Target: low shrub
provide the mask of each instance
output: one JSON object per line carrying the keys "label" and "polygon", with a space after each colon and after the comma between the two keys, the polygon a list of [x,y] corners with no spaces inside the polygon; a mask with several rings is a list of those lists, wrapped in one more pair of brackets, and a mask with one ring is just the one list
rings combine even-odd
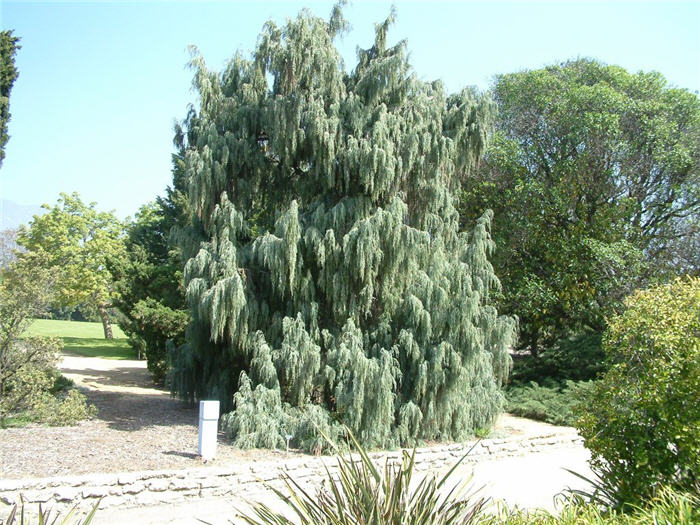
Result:
{"label": "low shrub", "polygon": [[9,340],[4,343],[3,361],[0,370],[0,419],[32,409],[39,401],[43,395],[51,390],[55,383],[56,365],[61,346],[59,340],[51,338],[44,338],[33,337],[21,339]]}
{"label": "low shrub", "polygon": [[0,270],[0,426],[18,426],[32,421],[53,425],[69,425],[95,414],[96,408],[88,405],[84,396],[72,387],[72,381],[62,376],[57,368],[62,342],[59,338],[28,336],[28,331],[35,318],[44,314],[51,297],[51,277],[48,272],[34,269],[31,265],[14,264]]}
{"label": "low shrub", "polygon": [[576,408],[584,397],[594,387],[594,381],[576,381],[567,380],[560,383],[549,381],[543,385],[533,382],[524,385],[518,384],[510,386],[506,391],[507,411],[514,415],[542,421],[556,425],[573,426],[576,420]]}
{"label": "low shrub", "polygon": [[50,391],[52,395],[58,395],[71,389],[75,387],[75,383],[70,379],[64,376],[57,371],[54,375],[53,384]]}
{"label": "low shrub", "polygon": [[96,406],[88,404],[85,396],[76,389],[70,389],[56,396],[46,392],[39,398],[32,408],[31,414],[34,421],[40,423],[52,426],[61,426],[74,425],[83,420],[93,417],[97,414]]}

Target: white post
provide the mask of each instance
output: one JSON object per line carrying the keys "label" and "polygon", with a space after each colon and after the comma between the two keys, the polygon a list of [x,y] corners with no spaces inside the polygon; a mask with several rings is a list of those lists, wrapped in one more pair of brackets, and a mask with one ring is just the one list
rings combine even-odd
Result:
{"label": "white post", "polygon": [[199,433],[198,452],[205,462],[214,458],[216,452],[218,428],[219,408],[219,400],[207,400],[205,401],[200,401],[199,408]]}

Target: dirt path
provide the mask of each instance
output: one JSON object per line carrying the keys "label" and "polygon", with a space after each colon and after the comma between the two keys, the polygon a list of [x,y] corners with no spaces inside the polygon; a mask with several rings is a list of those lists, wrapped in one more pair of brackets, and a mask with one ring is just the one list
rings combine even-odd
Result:
{"label": "dirt path", "polygon": [[[94,420],[83,422],[75,427],[61,427],[47,428],[34,425],[16,429],[0,429],[0,478],[10,479],[104,472],[186,468],[203,466],[197,454],[197,410],[169,397],[168,392],[153,387],[144,361],[126,360],[113,360],[65,355],[60,365],[63,373],[84,390],[90,402],[97,406],[99,413]],[[494,433],[495,437],[553,434],[569,429],[505,415],[500,419]],[[235,462],[282,457],[283,453],[272,451],[241,451],[228,444],[224,435],[220,435],[216,461],[210,465],[222,466]]]}
{"label": "dirt path", "polygon": [[[62,372],[84,390],[90,402],[100,410],[96,418],[73,427],[44,427],[33,425],[22,428],[0,429],[0,478],[8,479],[56,476],[60,475],[159,469],[184,468],[202,466],[197,453],[197,410],[171,398],[168,392],[153,387],[144,361],[126,360],[115,360],[65,355],[60,365]],[[229,445],[221,434],[217,452],[217,462],[222,465],[232,461],[251,460],[271,452],[241,451]]]}

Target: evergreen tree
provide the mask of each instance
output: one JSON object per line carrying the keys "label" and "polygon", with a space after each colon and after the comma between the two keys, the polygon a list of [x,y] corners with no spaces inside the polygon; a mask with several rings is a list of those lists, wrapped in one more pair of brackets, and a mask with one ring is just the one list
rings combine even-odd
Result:
{"label": "evergreen tree", "polygon": [[15,65],[15,56],[16,52],[20,47],[18,44],[19,38],[13,35],[13,31],[0,31],[0,168],[5,155],[4,150],[9,137],[7,131],[8,123],[10,119],[9,104],[10,93],[14,83],[18,76],[18,72]]}
{"label": "evergreen tree", "polygon": [[223,422],[239,446],[281,446],[289,433],[298,447],[317,448],[314,423],[333,434],[343,422],[368,446],[384,446],[424,439],[458,439],[492,423],[502,404],[500,387],[511,367],[508,349],[515,340],[515,320],[497,315],[489,294],[500,285],[487,258],[493,247],[489,232],[491,214],[484,214],[469,233],[461,233],[453,196],[483,151],[494,111],[490,100],[469,89],[448,97],[441,82],[421,82],[408,65],[405,41],[388,47],[387,32],[394,14],[377,26],[374,46],[358,51],[359,64],[347,73],[332,40],[345,26],[338,7],[328,22],[306,13],[280,27],[268,21],[249,60],[237,54],[221,74],[208,71],[200,55],[192,59],[200,104],[185,120],[186,164],[193,223],[180,234],[187,261],[184,278],[192,319],[185,344],[173,354],[173,388],[183,399],[217,398],[229,413]]}
{"label": "evergreen tree", "polygon": [[189,319],[182,284],[182,270],[181,255],[171,240],[171,231],[183,226],[187,221],[187,202],[183,187],[183,156],[177,153],[173,158],[173,185],[167,188],[165,197],[160,197],[140,209],[134,222],[128,226],[125,244],[125,256],[112,258],[108,263],[114,282],[115,299],[113,304],[124,314],[118,323],[139,355],[145,355],[148,362],[148,367],[157,383],[164,382],[167,372],[166,349],[169,341],[177,345],[184,344],[184,332]]}

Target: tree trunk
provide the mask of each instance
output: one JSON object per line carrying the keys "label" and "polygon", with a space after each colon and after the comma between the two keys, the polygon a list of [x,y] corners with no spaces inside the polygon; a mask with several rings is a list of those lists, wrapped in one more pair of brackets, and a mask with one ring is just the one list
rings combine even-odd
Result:
{"label": "tree trunk", "polygon": [[99,305],[98,310],[102,321],[104,332],[105,339],[109,340],[113,339],[112,327],[108,315],[107,310],[105,305]]}

